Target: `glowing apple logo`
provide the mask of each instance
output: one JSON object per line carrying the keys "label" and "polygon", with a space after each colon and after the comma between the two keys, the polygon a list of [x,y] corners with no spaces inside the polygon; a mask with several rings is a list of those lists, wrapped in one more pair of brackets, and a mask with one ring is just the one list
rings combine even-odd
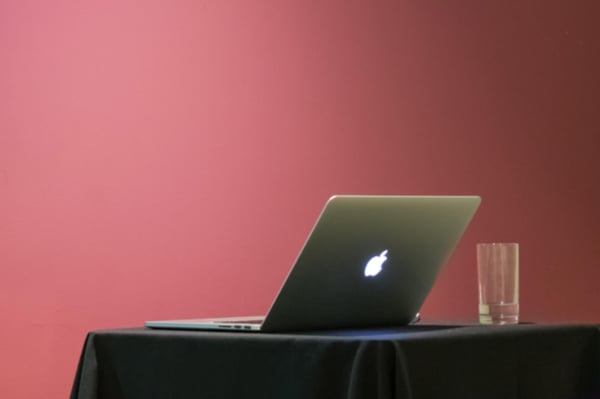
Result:
{"label": "glowing apple logo", "polygon": [[382,270],[383,263],[388,259],[387,256],[388,250],[386,249],[380,254],[372,257],[368,262],[365,267],[364,272],[365,277],[373,277],[378,275]]}

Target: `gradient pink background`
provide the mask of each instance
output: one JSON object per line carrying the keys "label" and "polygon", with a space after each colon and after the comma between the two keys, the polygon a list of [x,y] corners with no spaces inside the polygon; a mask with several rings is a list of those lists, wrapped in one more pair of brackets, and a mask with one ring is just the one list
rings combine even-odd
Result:
{"label": "gradient pink background", "polygon": [[522,319],[545,322],[600,322],[599,148],[600,118],[600,7],[597,1],[446,2],[268,1],[0,1],[0,6],[0,350],[0,396],[8,398],[63,398],[68,395],[85,335],[88,330],[141,325],[145,319],[261,313],[265,312],[326,199],[333,193],[400,194],[480,194],[483,205],[422,310],[426,320],[476,320],[475,243],[490,241],[515,241],[521,244]]}

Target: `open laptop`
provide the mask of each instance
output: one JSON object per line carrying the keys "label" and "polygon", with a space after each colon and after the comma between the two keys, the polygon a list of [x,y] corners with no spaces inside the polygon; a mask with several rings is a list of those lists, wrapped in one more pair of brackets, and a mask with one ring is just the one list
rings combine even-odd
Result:
{"label": "open laptop", "polygon": [[154,328],[276,332],[287,331],[402,326],[414,322],[441,269],[455,248],[482,200],[476,196],[332,196],[325,205],[310,234],[266,316],[156,321],[146,321],[145,326]]}

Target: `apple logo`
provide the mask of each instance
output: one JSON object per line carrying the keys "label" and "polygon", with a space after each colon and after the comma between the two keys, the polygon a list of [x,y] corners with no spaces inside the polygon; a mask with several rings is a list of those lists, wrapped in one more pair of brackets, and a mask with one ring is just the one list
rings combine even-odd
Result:
{"label": "apple logo", "polygon": [[365,277],[373,277],[378,275],[382,270],[383,263],[388,259],[387,256],[388,250],[386,249],[378,255],[372,257],[368,262],[365,267],[364,272]]}

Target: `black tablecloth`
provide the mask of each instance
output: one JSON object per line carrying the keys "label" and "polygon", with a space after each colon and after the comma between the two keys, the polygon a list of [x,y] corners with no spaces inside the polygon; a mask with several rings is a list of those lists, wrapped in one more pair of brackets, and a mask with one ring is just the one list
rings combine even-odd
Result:
{"label": "black tablecloth", "polygon": [[454,398],[600,398],[600,326],[559,326],[519,325],[515,326],[418,326],[396,329],[285,334],[232,333],[130,329],[91,332],[86,339],[71,395],[71,399],[228,398]]}

